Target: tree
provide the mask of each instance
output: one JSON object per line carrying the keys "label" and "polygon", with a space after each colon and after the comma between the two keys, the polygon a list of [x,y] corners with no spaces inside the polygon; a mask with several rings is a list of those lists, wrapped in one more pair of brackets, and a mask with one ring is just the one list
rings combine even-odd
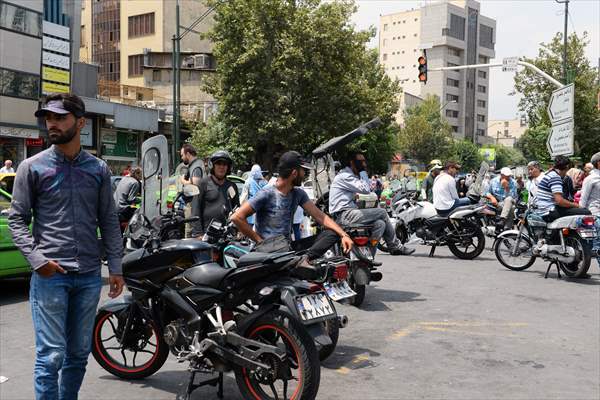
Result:
{"label": "tree", "polygon": [[[567,42],[567,69],[570,82],[575,82],[575,113],[574,117],[576,153],[584,159],[589,159],[592,154],[597,151],[600,140],[600,114],[596,108],[596,97],[600,88],[597,69],[592,67],[585,55],[585,49],[589,42],[588,35],[585,31],[581,37],[574,33],[569,36]],[[551,125],[546,110],[551,94],[557,88],[552,84],[532,71],[526,69],[516,74],[515,79],[515,88],[524,95],[519,104],[520,109],[526,112],[529,118],[530,124],[532,128]],[[557,33],[549,43],[542,43],[535,59],[524,59],[540,68],[554,77],[562,77],[563,55],[563,34]]]}
{"label": "tree", "polygon": [[405,157],[415,159],[427,164],[433,158],[446,159],[451,153],[453,141],[450,126],[446,119],[442,118],[440,111],[440,104],[439,99],[435,96],[427,96],[423,102],[403,111],[404,119],[404,126],[400,131],[398,138],[399,148]]}
{"label": "tree", "polygon": [[366,45],[375,34],[374,29],[356,32],[350,18],[357,8],[351,0],[321,4],[321,0],[236,0],[210,1],[216,8],[215,25],[209,36],[214,44],[213,53],[217,61],[216,79],[209,81],[207,89],[218,101],[219,111],[208,125],[200,124],[193,134],[193,142],[210,143],[237,152],[237,161],[246,164],[256,161],[271,170],[279,155],[290,148],[306,154],[329,138],[346,133],[376,116],[380,116],[385,125],[360,142],[369,146],[369,163],[378,169],[385,168],[395,149],[393,131],[390,127],[398,107],[399,85],[387,77],[374,50],[367,50]]}
{"label": "tree", "polygon": [[451,159],[460,163],[464,171],[478,170],[483,159],[479,151],[479,147],[472,142],[468,140],[455,140],[452,146],[450,157]]}
{"label": "tree", "polygon": [[548,161],[551,159],[546,147],[546,142],[548,138],[550,128],[546,125],[540,124],[540,125],[528,128],[516,143],[516,147],[521,151],[527,160]]}
{"label": "tree", "polygon": [[495,160],[496,164],[496,171],[504,167],[510,167],[527,164],[527,161],[523,155],[520,150],[502,145],[492,145],[490,146],[486,146],[496,149],[496,156]]}

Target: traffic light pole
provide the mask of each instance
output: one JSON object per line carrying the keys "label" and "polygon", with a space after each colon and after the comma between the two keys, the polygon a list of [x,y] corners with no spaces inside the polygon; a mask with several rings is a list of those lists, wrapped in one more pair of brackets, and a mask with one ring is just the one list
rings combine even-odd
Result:
{"label": "traffic light pole", "polygon": [[[434,71],[459,70],[478,68],[502,67],[504,63],[489,63],[485,64],[477,64],[457,66],[447,67],[429,68],[428,70],[429,72]],[[535,72],[559,88],[565,87],[565,85],[540,69],[534,65],[530,63],[522,61],[518,61],[517,64],[527,68]]]}

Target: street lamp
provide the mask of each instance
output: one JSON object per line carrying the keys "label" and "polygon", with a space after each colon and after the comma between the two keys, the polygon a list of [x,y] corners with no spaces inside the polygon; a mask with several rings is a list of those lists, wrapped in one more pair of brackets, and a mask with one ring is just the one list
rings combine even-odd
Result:
{"label": "street lamp", "polygon": [[453,103],[458,103],[457,100],[450,100],[440,107],[439,112],[441,112],[448,104]]}

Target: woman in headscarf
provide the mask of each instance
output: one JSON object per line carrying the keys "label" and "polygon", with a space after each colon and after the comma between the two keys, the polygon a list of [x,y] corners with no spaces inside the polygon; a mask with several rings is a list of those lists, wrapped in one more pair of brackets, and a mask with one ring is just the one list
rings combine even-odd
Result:
{"label": "woman in headscarf", "polygon": [[[267,185],[267,181],[264,179],[260,165],[254,164],[251,169],[249,176],[246,182],[248,195],[246,200],[253,198],[263,187]],[[254,215],[247,218],[248,224],[253,225],[254,223]]]}

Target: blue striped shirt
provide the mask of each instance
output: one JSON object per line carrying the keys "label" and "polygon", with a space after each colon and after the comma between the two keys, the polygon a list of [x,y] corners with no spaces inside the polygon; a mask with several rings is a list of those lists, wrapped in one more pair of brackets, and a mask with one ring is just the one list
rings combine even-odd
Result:
{"label": "blue striped shirt", "polygon": [[537,193],[535,201],[538,211],[541,215],[545,215],[554,210],[556,205],[554,199],[554,194],[557,193],[563,194],[563,181],[559,174],[554,170],[552,170],[543,177],[538,186]]}

